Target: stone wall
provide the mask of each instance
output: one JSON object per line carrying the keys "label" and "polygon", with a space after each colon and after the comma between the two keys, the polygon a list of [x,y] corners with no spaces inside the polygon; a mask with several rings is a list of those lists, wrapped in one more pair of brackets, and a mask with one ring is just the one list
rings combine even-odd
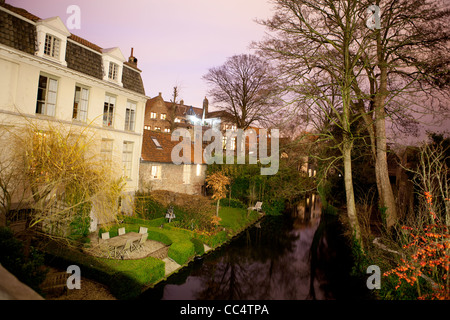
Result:
{"label": "stone wall", "polygon": [[[197,176],[197,165],[195,164],[189,165],[190,169],[190,183],[184,183],[183,178],[184,165],[176,165],[171,163],[141,162],[140,167],[140,187],[141,191],[156,190],[164,190],[193,195],[202,195],[202,188],[205,183],[206,171],[207,165],[200,165],[200,174]],[[161,166],[161,179],[154,179],[151,174],[152,166]]]}

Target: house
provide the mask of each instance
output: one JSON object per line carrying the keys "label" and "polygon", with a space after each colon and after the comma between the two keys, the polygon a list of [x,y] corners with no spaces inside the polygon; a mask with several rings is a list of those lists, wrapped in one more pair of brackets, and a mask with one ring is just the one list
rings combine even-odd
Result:
{"label": "house", "polygon": [[[59,126],[76,126],[82,128],[89,127],[96,131],[99,138],[99,153],[110,159],[116,159],[121,169],[118,175],[126,178],[125,194],[132,195],[138,190],[140,157],[145,107],[147,100],[141,76],[141,71],[137,66],[137,60],[132,53],[127,61],[119,48],[105,49],[73,34],[69,31],[59,17],[42,19],[24,10],[0,1],[0,124],[4,126],[20,126],[30,120],[43,126],[47,123],[51,122]],[[130,209],[124,204],[125,212]],[[6,150],[7,146],[3,145],[1,150]]]}
{"label": "house", "polygon": [[143,139],[140,168],[140,189],[144,191],[153,190],[164,190],[181,193],[195,195],[203,194],[207,167],[203,158],[201,163],[196,164],[194,160],[194,147],[192,144],[191,160],[191,164],[183,164],[177,165],[172,160],[172,150],[180,141],[172,141],[172,134],[156,131],[144,130]]}

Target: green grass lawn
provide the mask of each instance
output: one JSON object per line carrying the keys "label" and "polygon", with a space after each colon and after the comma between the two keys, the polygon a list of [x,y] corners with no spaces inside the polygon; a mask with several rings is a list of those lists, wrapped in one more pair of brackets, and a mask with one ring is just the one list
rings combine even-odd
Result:
{"label": "green grass lawn", "polygon": [[255,211],[251,211],[247,216],[247,210],[242,209],[238,208],[226,207],[221,207],[219,211],[219,217],[222,219],[220,225],[226,228],[230,229],[234,231],[238,231],[249,224],[257,219],[260,215]]}

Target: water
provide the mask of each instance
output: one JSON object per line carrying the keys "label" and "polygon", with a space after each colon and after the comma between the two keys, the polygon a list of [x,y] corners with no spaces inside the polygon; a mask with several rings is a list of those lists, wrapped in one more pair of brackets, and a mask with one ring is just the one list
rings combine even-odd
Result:
{"label": "water", "polygon": [[260,227],[254,226],[248,229],[228,244],[201,258],[192,262],[185,268],[141,295],[140,299],[173,300],[294,300],[361,299],[367,290],[363,288],[361,282],[349,276],[351,267],[350,253],[341,236],[342,228],[336,216],[320,216],[320,205],[315,199],[311,199],[290,216],[267,216],[260,222]]}

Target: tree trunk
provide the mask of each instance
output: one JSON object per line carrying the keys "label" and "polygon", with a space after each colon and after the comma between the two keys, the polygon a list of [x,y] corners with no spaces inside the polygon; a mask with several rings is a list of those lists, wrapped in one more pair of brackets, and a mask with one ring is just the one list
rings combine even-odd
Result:
{"label": "tree trunk", "polygon": [[393,192],[392,187],[390,183],[387,160],[386,123],[385,100],[387,96],[387,68],[380,62],[380,72],[381,70],[379,91],[375,99],[375,113],[376,145],[376,161],[377,181],[379,180],[381,187],[380,201],[382,206],[386,209],[386,227],[389,229],[397,222],[397,214],[395,198]]}
{"label": "tree trunk", "polygon": [[217,200],[216,211],[216,216],[219,217],[219,207],[220,199]]}
{"label": "tree trunk", "polygon": [[346,195],[347,211],[348,216],[351,227],[356,240],[360,243],[361,247],[362,247],[360,230],[357,216],[356,209],[354,194],[352,175],[352,165],[351,161],[352,141],[345,141],[343,148],[344,174],[344,179]]}

